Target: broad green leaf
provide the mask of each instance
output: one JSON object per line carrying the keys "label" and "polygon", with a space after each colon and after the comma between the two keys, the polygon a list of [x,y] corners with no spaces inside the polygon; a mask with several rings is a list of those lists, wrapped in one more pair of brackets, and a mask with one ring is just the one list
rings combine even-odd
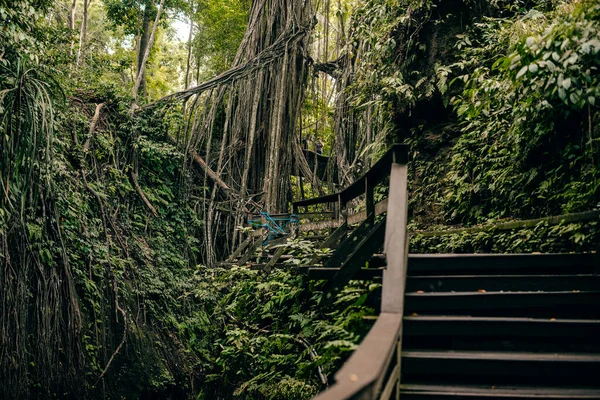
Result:
{"label": "broad green leaf", "polygon": [[566,92],[564,88],[560,87],[559,86],[558,92],[560,99],[564,101],[566,98]]}
{"label": "broad green leaf", "polygon": [[571,101],[573,104],[577,104],[579,101],[579,97],[576,92],[572,92],[569,97]]}

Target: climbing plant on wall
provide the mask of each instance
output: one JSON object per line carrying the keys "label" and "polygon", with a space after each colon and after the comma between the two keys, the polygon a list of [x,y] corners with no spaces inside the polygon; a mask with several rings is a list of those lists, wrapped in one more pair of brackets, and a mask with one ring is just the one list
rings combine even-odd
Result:
{"label": "climbing plant on wall", "polygon": [[[598,134],[596,126],[600,115],[595,101],[600,95],[598,81],[599,25],[600,6],[585,2],[565,5],[546,15],[533,10],[514,21],[490,21],[480,24],[474,32],[486,38],[485,48],[476,46],[463,54],[500,51],[507,46],[508,50],[498,54],[492,65],[479,66],[460,76],[458,81],[465,81],[463,92],[455,98],[453,104],[462,123],[461,134],[453,150],[446,208],[449,218],[476,221],[484,217],[529,216],[538,214],[582,211],[595,206],[599,196],[598,169]],[[513,43],[506,40],[517,26],[525,26]],[[464,60],[456,64],[462,68]]]}

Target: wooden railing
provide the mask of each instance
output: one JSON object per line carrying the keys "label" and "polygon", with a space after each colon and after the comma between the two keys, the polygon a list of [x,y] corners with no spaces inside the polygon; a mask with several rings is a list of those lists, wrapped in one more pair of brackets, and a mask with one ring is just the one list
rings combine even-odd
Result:
{"label": "wooden railing", "polygon": [[[313,224],[315,229],[338,227],[344,223],[357,223],[376,215],[385,212],[387,208],[387,200],[374,204],[374,188],[390,176],[390,166],[395,163],[400,164],[406,164],[408,157],[408,146],[399,144],[395,144],[381,159],[376,162],[368,172],[345,189],[340,192],[325,196],[299,201],[293,203],[293,213],[301,219],[305,216],[330,213],[332,218],[318,223]],[[351,215],[347,207],[350,202],[365,194],[365,211]],[[309,206],[333,205],[333,209],[322,212],[310,212]],[[309,225],[304,229],[310,229],[314,227]]]}
{"label": "wooden railing", "polygon": [[407,194],[407,175],[408,147],[404,145],[394,145],[365,175],[341,192],[323,197],[301,201],[294,203],[294,213],[299,215],[300,208],[329,203],[335,204],[335,216],[344,222],[348,222],[348,214],[346,210],[348,203],[362,195],[365,195],[366,210],[365,214],[367,219],[374,219],[376,214],[376,206],[374,202],[374,187],[390,178],[385,234],[384,252],[387,258],[387,266],[383,273],[383,280],[381,312],[376,322],[358,348],[335,376],[335,385],[314,398],[320,400],[362,399],[387,399],[399,390],[400,364],[400,343],[408,251],[407,220],[408,201]]}

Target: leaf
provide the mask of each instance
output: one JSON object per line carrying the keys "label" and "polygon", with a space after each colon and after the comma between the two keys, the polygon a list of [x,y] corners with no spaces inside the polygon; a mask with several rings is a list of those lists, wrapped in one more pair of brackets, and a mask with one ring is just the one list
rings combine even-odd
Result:
{"label": "leaf", "polygon": [[567,78],[562,81],[562,86],[566,89],[568,90],[571,86],[572,80],[571,82],[571,78]]}
{"label": "leaf", "polygon": [[596,39],[593,39],[586,42],[581,45],[582,51],[586,54],[592,53],[592,49],[595,49],[594,54],[598,52],[600,49],[600,40]]}
{"label": "leaf", "polygon": [[[512,69],[516,68],[518,64],[521,59],[521,56],[517,54],[516,56],[511,59],[511,64],[510,69]],[[500,59],[496,62],[499,63],[501,62],[501,59]]]}
{"label": "leaf", "polygon": [[519,71],[516,76],[516,79],[518,79],[524,75],[527,72],[528,68],[527,66],[523,66]]}
{"label": "leaf", "polygon": [[534,63],[532,64],[530,64],[528,68],[531,73],[537,73],[537,72],[539,69],[538,65]]}
{"label": "leaf", "polygon": [[569,97],[571,101],[573,104],[577,104],[579,101],[579,96],[574,92],[572,93],[571,93]]}
{"label": "leaf", "polygon": [[566,100],[566,92],[563,87],[559,87],[558,92],[560,99],[564,101]]}

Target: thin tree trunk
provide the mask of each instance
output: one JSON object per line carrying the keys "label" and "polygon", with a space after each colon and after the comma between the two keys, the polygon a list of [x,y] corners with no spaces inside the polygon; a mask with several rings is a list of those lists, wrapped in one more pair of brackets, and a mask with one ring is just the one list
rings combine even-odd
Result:
{"label": "thin tree trunk", "polygon": [[[149,54],[154,42],[157,28],[164,6],[165,0],[161,0],[156,17],[154,23],[146,48],[145,48],[143,57],[139,66],[138,73],[134,86],[133,91],[134,104],[138,103],[137,102],[138,94],[142,81],[145,76],[145,68],[147,61],[149,57]],[[140,46],[140,52],[143,47],[144,46]]]}
{"label": "thin tree trunk", "polygon": [[253,99],[251,118],[247,143],[245,149],[246,150],[244,168],[242,176],[240,195],[245,198],[247,189],[249,171],[252,164],[251,160],[254,144],[256,131],[256,127],[261,96],[261,90],[263,83],[263,74],[259,73],[258,79],[256,83]]}
{"label": "thin tree trunk", "polygon": [[69,29],[74,30],[75,28],[75,15],[77,3],[77,0],[73,0],[71,6],[69,10],[68,23],[68,25]]}
{"label": "thin tree trunk", "polygon": [[194,25],[193,20],[190,19],[190,29],[188,39],[188,52],[186,68],[185,79],[185,89],[188,89],[190,85],[190,74],[192,55],[192,44]]}
{"label": "thin tree trunk", "polygon": [[[73,0],[71,6],[69,10],[68,21],[68,27],[71,31],[75,30],[75,16],[77,4],[77,0]],[[74,40],[71,40],[70,49],[70,53],[71,57],[73,55],[74,47]]]}
{"label": "thin tree trunk", "polygon": [[[184,87],[186,89],[188,89],[190,85],[190,80],[192,57],[192,44],[194,25],[193,21],[190,17],[190,27],[188,39],[188,51],[186,67]],[[183,115],[185,115],[187,110],[187,103],[188,99],[185,99],[183,103],[182,110]]]}
{"label": "thin tree trunk", "polygon": [[138,32],[137,49],[136,72],[133,81],[135,83],[141,70],[142,72],[142,76],[140,85],[138,91],[139,94],[146,95],[146,70],[142,70],[142,66],[145,52],[148,46],[150,34],[152,29],[152,13],[154,6],[152,2],[151,2],[145,7],[141,23],[141,28],[138,22]]}
{"label": "thin tree trunk", "polygon": [[269,161],[266,166],[267,170],[266,173],[265,186],[264,190],[266,194],[265,201],[265,207],[269,212],[283,211],[279,209],[281,201],[279,190],[279,181],[281,166],[279,162],[280,156],[280,152],[287,150],[281,146],[282,138],[283,122],[286,96],[286,90],[288,67],[288,61],[289,53],[286,51],[283,62],[283,70],[281,74],[281,79],[276,97],[277,101],[274,111],[273,127],[270,138],[270,154]]}
{"label": "thin tree trunk", "polygon": [[91,4],[92,0],[84,0],[83,3],[84,6],[83,11],[82,22],[80,32],[79,47],[76,59],[76,69],[79,69],[81,58],[86,41],[87,35],[87,31],[88,13],[89,7]]}
{"label": "thin tree trunk", "polygon": [[[140,53],[141,53],[140,47],[141,48],[142,33],[143,22],[138,12],[137,19],[136,27],[135,46],[136,62],[134,68],[130,69],[131,79],[134,84],[137,74],[138,69],[139,71],[139,64],[141,61]],[[144,12],[143,16],[147,16],[146,12]],[[142,91],[146,89],[144,87]]]}

